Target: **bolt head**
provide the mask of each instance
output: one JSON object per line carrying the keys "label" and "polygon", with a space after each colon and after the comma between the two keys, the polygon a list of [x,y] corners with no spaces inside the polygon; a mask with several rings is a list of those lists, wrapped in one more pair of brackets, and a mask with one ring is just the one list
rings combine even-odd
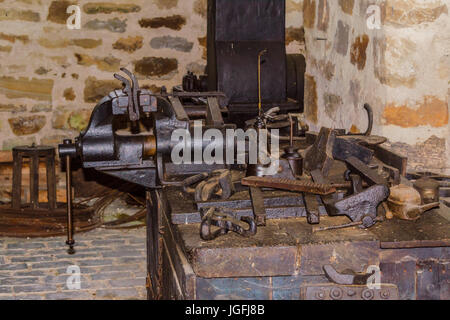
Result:
{"label": "bolt head", "polygon": [[365,300],[372,300],[374,298],[374,294],[373,290],[369,289],[367,289],[362,292],[362,298]]}
{"label": "bolt head", "polygon": [[321,291],[316,292],[315,297],[318,299],[323,300],[325,298],[325,294],[324,294],[323,290],[319,290]]}
{"label": "bolt head", "polygon": [[342,299],[343,295],[343,292],[341,288],[333,288],[330,293],[331,298],[335,300],[339,300]]}
{"label": "bolt head", "polygon": [[387,289],[383,290],[380,293],[381,298],[384,299],[389,299],[390,295],[390,294],[389,290],[385,290]]}

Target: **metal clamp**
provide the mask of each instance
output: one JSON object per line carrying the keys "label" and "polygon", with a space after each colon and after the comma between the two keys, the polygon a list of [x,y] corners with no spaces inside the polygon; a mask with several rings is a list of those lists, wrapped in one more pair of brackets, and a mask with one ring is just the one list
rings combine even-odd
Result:
{"label": "metal clamp", "polygon": [[124,90],[128,97],[128,113],[130,121],[136,121],[140,119],[140,115],[138,99],[138,93],[140,89],[138,82],[135,76],[130,71],[125,68],[120,68],[120,70],[129,76],[131,80],[131,82],[127,79],[120,75],[114,74],[115,78],[122,82],[125,87]]}
{"label": "metal clamp", "polygon": [[[256,223],[254,219],[250,217],[243,217],[239,220],[232,217],[219,208],[212,207],[207,210],[205,215],[203,216],[202,221],[200,228],[200,235],[203,240],[208,241],[216,239],[218,237],[226,234],[230,231],[234,232],[244,237],[249,237],[255,235],[257,231],[257,227]],[[215,226],[219,228],[217,231],[213,232],[210,227]],[[245,229],[241,224],[242,222],[248,224],[248,229]]]}

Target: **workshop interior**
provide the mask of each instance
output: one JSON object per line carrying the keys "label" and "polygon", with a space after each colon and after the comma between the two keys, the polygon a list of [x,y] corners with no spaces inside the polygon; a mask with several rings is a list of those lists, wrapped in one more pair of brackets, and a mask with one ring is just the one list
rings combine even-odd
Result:
{"label": "workshop interior", "polygon": [[0,300],[450,300],[450,133],[449,118],[450,68],[450,2],[446,0],[119,0],[0,0]]}

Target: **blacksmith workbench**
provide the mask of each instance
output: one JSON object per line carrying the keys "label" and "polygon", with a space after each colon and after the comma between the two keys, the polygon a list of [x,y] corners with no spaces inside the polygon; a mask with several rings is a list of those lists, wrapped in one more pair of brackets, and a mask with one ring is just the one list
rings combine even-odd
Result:
{"label": "blacksmith workbench", "polygon": [[[245,238],[231,233],[208,242],[201,240],[199,232],[201,218],[196,205],[181,189],[170,187],[147,193],[148,209],[148,267],[149,273],[147,284],[150,299],[197,299],[201,300],[218,299],[344,299],[450,299],[450,209],[443,205],[438,209],[424,213],[418,221],[386,220],[367,230],[356,227],[312,233],[312,226],[307,223],[302,199],[299,194],[279,191],[265,191],[264,195],[268,218],[266,227],[258,227],[256,236]],[[380,298],[381,291],[374,294],[364,286],[333,285],[325,276],[323,268],[327,263],[340,272],[351,270],[358,273],[364,273],[370,265],[380,269],[381,284],[398,288],[398,294],[386,293]],[[229,200],[247,208],[240,211],[239,216],[252,214],[248,191],[241,191]],[[338,225],[349,222],[347,217],[330,217],[323,215],[320,226]],[[324,207],[319,210],[324,215]]]}

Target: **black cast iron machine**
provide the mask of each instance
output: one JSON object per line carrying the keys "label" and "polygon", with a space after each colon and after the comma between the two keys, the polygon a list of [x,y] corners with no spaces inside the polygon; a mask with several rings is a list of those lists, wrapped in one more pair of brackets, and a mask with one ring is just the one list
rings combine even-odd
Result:
{"label": "black cast iron machine", "polygon": [[[123,82],[124,89],[115,90],[101,100],[93,110],[88,126],[74,141],[66,140],[59,147],[59,157],[65,161],[67,168],[68,220],[68,238],[67,243],[73,252],[74,243],[71,211],[70,158],[79,158],[84,168],[93,168],[99,171],[142,186],[146,188],[158,188],[164,185],[179,185],[183,182],[171,181],[169,177],[172,169],[187,176],[191,176],[208,170],[203,163],[199,164],[183,165],[179,168],[170,164],[170,157],[172,149],[179,141],[172,141],[172,132],[178,129],[191,133],[194,129],[194,122],[190,117],[197,118],[203,116],[203,122],[206,128],[214,128],[222,131],[236,126],[224,123],[222,112],[226,111],[226,98],[224,94],[219,92],[177,92],[169,93],[163,88],[161,93],[155,94],[148,90],[140,89],[137,79],[130,71],[122,68],[123,72],[130,77],[130,81],[121,75],[115,74],[115,78]],[[202,141],[193,141],[193,145],[200,143],[201,151],[208,142]],[[209,170],[215,169],[211,165]]]}

